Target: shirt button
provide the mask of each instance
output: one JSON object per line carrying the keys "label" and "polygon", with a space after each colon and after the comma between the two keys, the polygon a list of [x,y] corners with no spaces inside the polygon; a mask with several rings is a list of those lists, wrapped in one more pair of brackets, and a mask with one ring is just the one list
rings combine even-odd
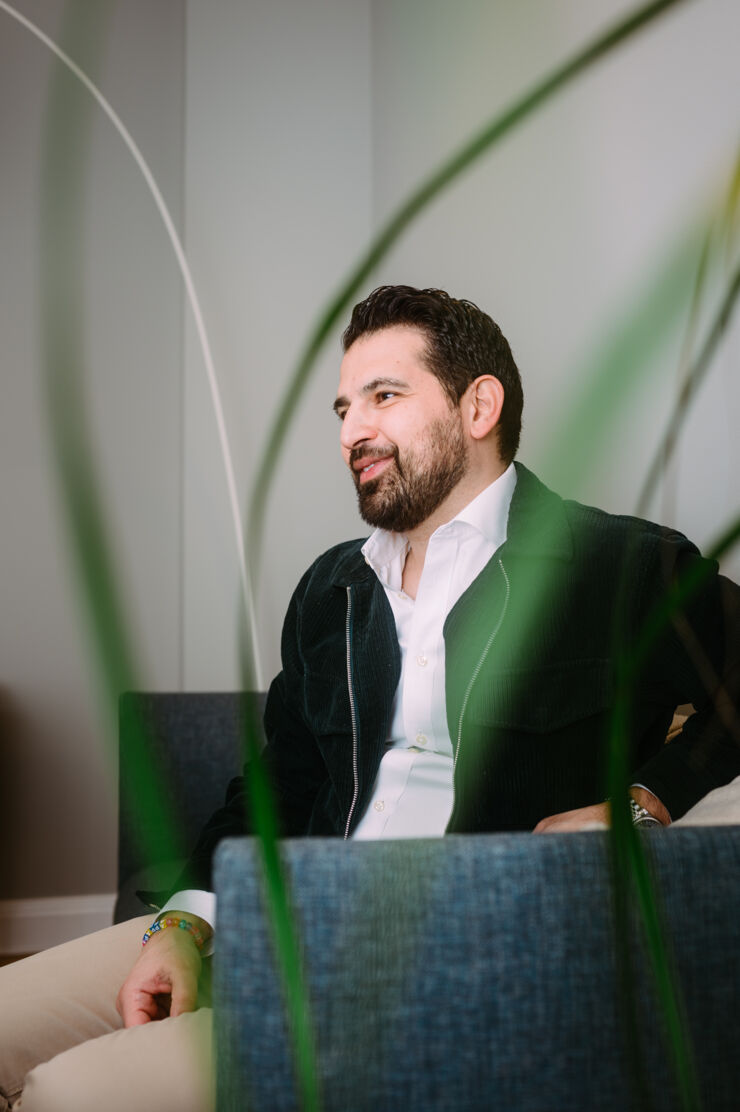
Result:
{"label": "shirt button", "polygon": [[421,733],[418,733],[415,739],[416,743],[421,746],[425,746],[428,740],[426,736]]}
{"label": "shirt button", "polygon": [[383,800],[379,800],[374,803],[374,807],[375,811],[380,812],[384,811],[385,804]]}
{"label": "shirt button", "polygon": [[425,667],[427,665],[428,661],[427,657],[422,654],[416,657],[416,661],[417,665],[421,667]]}

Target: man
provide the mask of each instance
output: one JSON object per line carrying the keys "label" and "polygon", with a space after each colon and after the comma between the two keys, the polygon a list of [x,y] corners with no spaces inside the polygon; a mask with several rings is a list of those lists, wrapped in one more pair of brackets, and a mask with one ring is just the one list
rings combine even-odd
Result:
{"label": "man", "polygon": [[[283,670],[270,688],[265,717],[265,755],[283,834],[369,838],[520,829],[554,833],[609,822],[605,775],[609,725],[622,649],[644,647],[631,691],[628,762],[634,821],[666,825],[684,814],[700,797],[740,773],[740,750],[724,713],[738,689],[738,589],[705,563],[684,536],[651,524],[560,500],[514,459],[520,438],[522,398],[519,374],[507,343],[494,321],[474,306],[437,291],[383,286],[355,308],[347,331],[335,410],[340,420],[342,454],[356,485],[361,515],[375,530],[367,541],[345,542],[319,557],[302,578],[291,601],[282,637]],[[144,1105],[204,1109],[210,1097],[193,1075],[191,1056],[207,1039],[207,1020],[196,1010],[201,946],[210,935],[214,909],[208,894],[211,853],[222,836],[243,830],[249,802],[239,779],[199,840],[180,890],[166,903],[117,996],[121,1024],[106,1015],[109,1035],[89,1043],[89,1034],[69,1038],[70,1051],[29,1074],[22,1109],[55,1109],[54,1092],[75,1081],[74,1108],[106,1104],[135,1059]],[[687,572],[706,571],[702,590],[648,644],[642,634],[660,599]],[[688,701],[697,709],[678,738],[664,745],[674,708]],[[131,953],[134,933],[127,923],[116,934],[116,970],[121,967],[123,930]],[[174,919],[183,929],[162,929],[161,919]]]}

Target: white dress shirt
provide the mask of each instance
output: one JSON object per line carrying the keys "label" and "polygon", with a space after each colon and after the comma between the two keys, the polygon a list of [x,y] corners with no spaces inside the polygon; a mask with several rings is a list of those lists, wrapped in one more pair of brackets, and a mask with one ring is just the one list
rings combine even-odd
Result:
{"label": "white dress shirt", "polygon": [[445,691],[445,646],[442,628],[448,613],[506,539],[509,508],[517,478],[513,464],[450,521],[439,527],[430,537],[415,601],[402,590],[402,577],[409,544],[403,535],[377,529],[361,549],[381,582],[393,612],[401,655],[401,677],[395,697],[390,734],[369,805],[354,832],[354,838],[393,838],[443,835],[453,806],[453,750],[447,723]]}

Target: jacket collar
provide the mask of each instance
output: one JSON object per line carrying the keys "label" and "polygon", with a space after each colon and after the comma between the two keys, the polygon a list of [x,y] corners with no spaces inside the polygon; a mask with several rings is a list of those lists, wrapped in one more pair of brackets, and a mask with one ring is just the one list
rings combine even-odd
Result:
{"label": "jacket collar", "polygon": [[516,461],[517,482],[512,499],[509,514],[506,547],[509,552],[571,560],[574,553],[573,537],[563,500],[546,486],[524,465]]}
{"label": "jacket collar", "polygon": [[348,586],[365,584],[374,580],[379,583],[376,574],[367,562],[361,550],[366,538],[349,543],[350,547],[339,559],[332,575],[332,585],[344,588]]}
{"label": "jacket collar", "polygon": [[[517,481],[510,506],[505,546],[508,552],[571,560],[574,550],[572,533],[562,499],[548,488],[523,464],[515,462]],[[342,587],[378,582],[376,575],[363,556],[361,548],[364,541],[355,541],[339,560],[332,577],[333,585]]]}

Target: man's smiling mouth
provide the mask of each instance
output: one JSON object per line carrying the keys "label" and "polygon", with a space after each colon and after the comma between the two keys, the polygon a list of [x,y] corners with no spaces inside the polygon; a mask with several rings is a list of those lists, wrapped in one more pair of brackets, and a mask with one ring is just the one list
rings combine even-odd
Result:
{"label": "man's smiling mouth", "polygon": [[377,477],[384,468],[393,459],[389,456],[373,461],[359,470],[359,480],[361,484]]}
{"label": "man's smiling mouth", "polygon": [[365,455],[358,458],[351,465],[355,476],[356,482],[361,485],[377,477],[395,457],[390,452],[388,455],[378,456],[369,456]]}

